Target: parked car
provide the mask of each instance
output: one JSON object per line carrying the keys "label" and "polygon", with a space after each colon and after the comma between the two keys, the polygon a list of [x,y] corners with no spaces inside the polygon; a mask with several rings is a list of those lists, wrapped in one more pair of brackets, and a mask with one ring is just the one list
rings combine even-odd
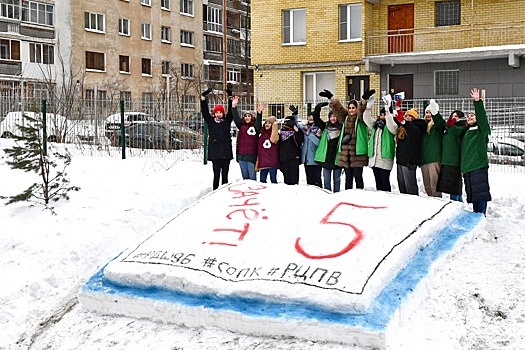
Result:
{"label": "parked car", "polygon": [[489,137],[488,150],[489,163],[499,164],[518,165],[525,165],[525,143],[519,140],[512,138],[508,137],[496,136]]}
{"label": "parked car", "polygon": [[519,140],[520,141],[525,142],[525,125],[508,125],[506,126],[496,126],[491,128],[491,133],[493,136],[504,137],[508,137]]}
{"label": "parked car", "polygon": [[200,149],[203,145],[203,135],[195,131],[188,127],[178,125],[170,124],[170,128],[173,132],[178,140],[182,142],[180,149]]}
{"label": "parked car", "polygon": [[[5,117],[0,124],[0,137],[5,138],[12,138],[14,135],[21,136],[21,132],[17,125],[28,125],[28,120],[23,116],[26,115],[31,118],[42,122],[42,113],[34,112],[23,112],[20,111],[16,112],[9,112]],[[67,121],[65,117],[58,114],[46,113],[46,124],[47,140],[50,142],[63,142],[66,140],[63,140],[67,133]]]}
{"label": "parked car", "polygon": [[[127,127],[133,124],[137,123],[141,123],[149,121],[154,121],[154,119],[147,114],[142,112],[135,112],[124,112],[124,126]],[[110,114],[106,119],[106,123],[105,128],[107,133],[111,133],[117,130],[118,131],[120,130],[121,122],[121,113]]]}
{"label": "parked car", "polygon": [[[174,132],[165,125],[161,123],[148,122],[144,123],[134,124],[127,127],[125,133],[127,147],[146,149],[178,149],[182,148],[182,141],[177,138]],[[119,145],[121,144],[121,134],[117,132],[115,134],[115,138]]]}

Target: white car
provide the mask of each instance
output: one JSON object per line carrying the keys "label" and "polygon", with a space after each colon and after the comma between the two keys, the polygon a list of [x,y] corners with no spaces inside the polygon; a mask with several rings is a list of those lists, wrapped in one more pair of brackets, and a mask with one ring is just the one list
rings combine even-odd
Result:
{"label": "white car", "polygon": [[[28,124],[28,120],[23,117],[24,114],[31,118],[38,120],[42,123],[42,113],[34,112],[9,112],[5,117],[0,124],[0,137],[5,138],[12,138],[14,135],[21,136],[21,132],[17,125],[22,125],[24,126]],[[46,123],[47,141],[54,142],[62,141],[67,132],[67,119],[61,115],[50,113],[46,113]]]}
{"label": "white car", "polygon": [[489,136],[488,151],[489,162],[497,164],[520,165],[525,165],[525,143],[517,139],[512,138],[508,137],[496,136]]}

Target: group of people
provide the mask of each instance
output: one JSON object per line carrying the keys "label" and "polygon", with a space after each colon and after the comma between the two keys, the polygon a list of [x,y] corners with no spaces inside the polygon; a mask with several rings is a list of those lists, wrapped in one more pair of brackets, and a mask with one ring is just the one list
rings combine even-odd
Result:
{"label": "group of people", "polygon": [[[463,181],[468,203],[472,203],[474,212],[486,214],[487,204],[491,199],[488,172],[487,142],[490,131],[488,120],[478,88],[472,89],[470,94],[474,102],[474,109],[466,114],[455,109],[446,120],[440,115],[438,103],[433,99],[426,107],[424,117],[420,119],[417,109],[402,110],[393,104],[390,94],[382,97],[384,104],[378,116],[372,116],[372,109],[375,103],[375,90],[367,90],[360,100],[352,100],[345,106],[327,89],[318,94],[328,100],[317,104],[304,123],[298,121],[298,107],[290,105],[291,114],[280,121],[273,115],[264,120],[262,115],[266,105],[261,103],[256,111],[246,111],[241,114],[238,110],[239,97],[234,95],[229,85],[226,90],[228,97],[228,111],[220,104],[216,105],[211,114],[206,97],[212,90],[203,91],[201,99],[201,112],[209,129],[208,158],[213,164],[213,190],[228,182],[229,163],[233,158],[230,124],[234,121],[238,129],[236,151],[236,159],[240,167],[242,178],[256,180],[258,171],[261,182],[266,182],[269,174],[271,183],[277,183],[277,170],[282,173],[285,184],[294,185],[299,183],[300,165],[304,165],[307,184],[321,187],[334,192],[340,191],[342,173],[345,172],[345,189],[364,188],[363,170],[366,165],[372,169],[377,190],[391,191],[390,174],[396,162],[398,186],[400,193],[419,195],[415,170],[420,167],[426,194],[430,196],[441,197],[443,192],[449,194],[451,200],[463,201]],[[322,108],[329,106],[327,122],[321,118]]]}

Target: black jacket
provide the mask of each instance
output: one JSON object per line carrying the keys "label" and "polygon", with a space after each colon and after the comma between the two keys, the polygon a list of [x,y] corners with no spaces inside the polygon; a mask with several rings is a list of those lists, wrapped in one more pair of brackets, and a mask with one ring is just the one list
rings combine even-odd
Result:
{"label": "black jacket", "polygon": [[207,100],[201,100],[201,112],[204,120],[208,126],[208,152],[207,159],[211,161],[227,159],[229,160],[233,159],[232,143],[231,136],[231,124],[233,120],[231,104],[231,99],[228,100],[228,112],[219,123],[210,113]]}

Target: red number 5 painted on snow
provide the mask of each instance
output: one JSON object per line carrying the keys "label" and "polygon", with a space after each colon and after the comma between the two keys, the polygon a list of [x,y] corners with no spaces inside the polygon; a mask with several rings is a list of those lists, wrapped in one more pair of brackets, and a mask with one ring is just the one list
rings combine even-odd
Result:
{"label": "red number 5 painted on snow", "polygon": [[297,252],[307,258],[312,259],[325,259],[338,257],[345,254],[355,247],[361,240],[363,236],[361,230],[355,226],[349,223],[342,222],[336,221],[329,221],[330,218],[338,208],[344,205],[350,206],[358,208],[375,209],[383,209],[387,207],[383,206],[379,207],[373,206],[364,206],[345,202],[341,202],[331,209],[328,213],[319,223],[324,224],[343,225],[351,228],[355,234],[355,237],[341,250],[337,252],[331,254],[321,255],[316,255],[308,254],[303,247],[300,242],[301,237],[298,237],[295,244],[295,248]]}

